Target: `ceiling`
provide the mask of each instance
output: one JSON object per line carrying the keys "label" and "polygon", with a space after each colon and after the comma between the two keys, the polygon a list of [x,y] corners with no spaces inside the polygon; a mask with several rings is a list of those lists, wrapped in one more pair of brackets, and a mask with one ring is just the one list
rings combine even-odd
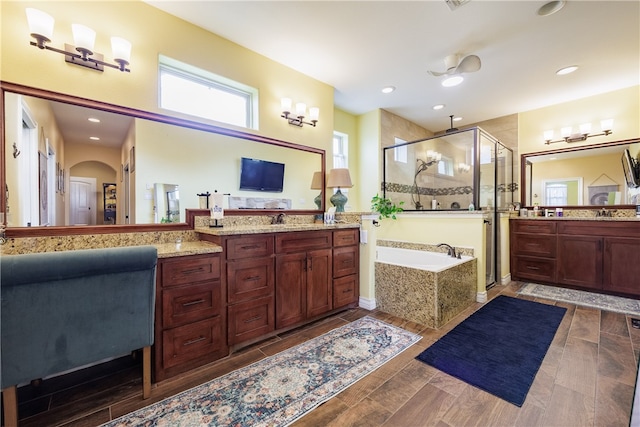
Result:
{"label": "ceiling", "polygon": [[[452,11],[444,0],[413,1],[172,1],[160,0],[147,3],[334,87],[336,107],[356,115],[382,108],[435,132],[449,127],[449,114],[462,117],[454,126],[461,126],[640,84],[640,1],[567,1],[565,7],[550,16],[538,16],[537,11],[547,1],[497,1],[473,0]],[[442,88],[441,78],[430,76],[426,70],[445,71],[444,57],[454,53],[479,56],[483,65],[478,72],[467,74],[461,86]],[[579,69],[571,74],[557,77],[556,70],[569,65],[579,65]],[[383,94],[380,89],[389,85],[397,87],[392,94]],[[436,111],[431,108],[436,104],[446,104],[444,109]]]}

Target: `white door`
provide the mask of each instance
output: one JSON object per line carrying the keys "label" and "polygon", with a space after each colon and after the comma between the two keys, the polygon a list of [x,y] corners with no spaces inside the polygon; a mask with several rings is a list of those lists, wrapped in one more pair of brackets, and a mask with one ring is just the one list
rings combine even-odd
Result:
{"label": "white door", "polygon": [[96,182],[95,178],[74,177],[70,177],[69,197],[70,209],[70,225],[96,225]]}

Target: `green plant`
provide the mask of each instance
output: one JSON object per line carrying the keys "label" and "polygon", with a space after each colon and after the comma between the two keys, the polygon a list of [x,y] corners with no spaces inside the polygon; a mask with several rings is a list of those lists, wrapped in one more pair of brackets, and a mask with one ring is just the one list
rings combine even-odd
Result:
{"label": "green plant", "polygon": [[397,205],[387,198],[381,197],[377,194],[371,200],[372,205],[371,207],[374,212],[378,212],[380,215],[380,219],[387,218],[396,219],[396,214],[403,211],[401,206],[405,203],[402,201],[397,204]]}

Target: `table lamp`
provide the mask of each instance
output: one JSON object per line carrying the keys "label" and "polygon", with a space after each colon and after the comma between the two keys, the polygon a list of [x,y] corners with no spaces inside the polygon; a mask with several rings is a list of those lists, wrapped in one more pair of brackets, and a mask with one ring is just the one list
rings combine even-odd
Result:
{"label": "table lamp", "polygon": [[331,203],[336,207],[336,212],[344,212],[344,206],[348,200],[346,196],[342,194],[340,188],[349,188],[353,187],[348,168],[336,168],[330,170],[327,182],[327,187],[332,188],[339,188],[330,199]]}

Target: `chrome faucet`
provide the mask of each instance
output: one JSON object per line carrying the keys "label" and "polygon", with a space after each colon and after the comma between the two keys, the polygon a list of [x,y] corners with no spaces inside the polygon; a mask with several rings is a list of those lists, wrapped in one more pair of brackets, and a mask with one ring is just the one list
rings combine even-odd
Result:
{"label": "chrome faucet", "polygon": [[284,213],[280,213],[276,216],[272,217],[271,225],[272,224],[284,224],[284,219],[286,215]]}
{"label": "chrome faucet", "polygon": [[438,247],[443,247],[443,246],[447,248],[447,252],[448,256],[450,256],[454,258],[460,258],[460,254],[456,254],[456,251],[454,247],[445,243],[441,243],[436,246]]}

